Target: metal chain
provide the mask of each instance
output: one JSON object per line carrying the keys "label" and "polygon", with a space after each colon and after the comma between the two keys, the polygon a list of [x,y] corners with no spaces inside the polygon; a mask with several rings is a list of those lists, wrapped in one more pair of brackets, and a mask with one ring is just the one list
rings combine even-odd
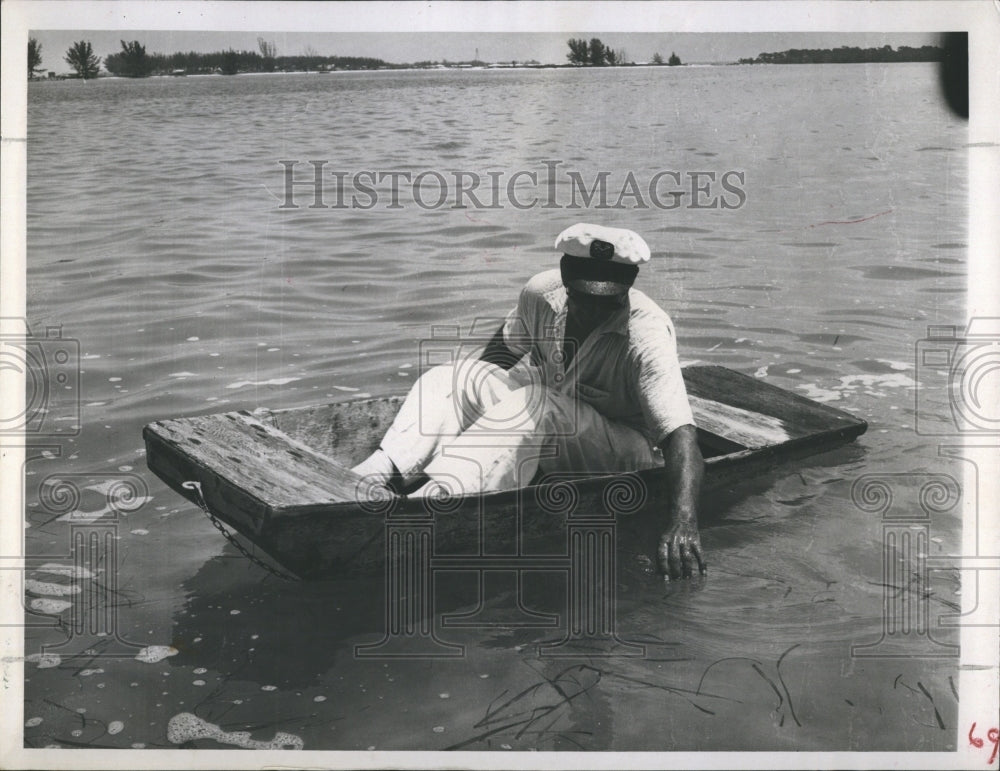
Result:
{"label": "metal chain", "polygon": [[196,481],[186,481],[181,484],[185,489],[194,490],[197,496],[197,504],[208,517],[211,522],[232,545],[244,556],[254,564],[275,576],[281,579],[289,581],[302,581],[298,577],[280,570],[265,562],[247,550],[214,514],[210,510],[204,498],[200,483]]}

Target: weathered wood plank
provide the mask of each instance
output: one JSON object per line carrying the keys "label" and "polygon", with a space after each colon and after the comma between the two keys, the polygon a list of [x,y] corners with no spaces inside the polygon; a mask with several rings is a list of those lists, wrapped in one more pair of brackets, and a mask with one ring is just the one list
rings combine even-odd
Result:
{"label": "weathered wood plank", "polygon": [[682,370],[689,396],[694,396],[780,419],[792,438],[808,435],[846,426],[863,425],[863,421],[843,411],[825,404],[819,403],[756,378],[721,367],[722,366],[689,366]]}
{"label": "weathered wood plank", "polygon": [[254,414],[266,422],[272,423],[280,430],[344,466],[350,467],[357,464],[375,450],[395,416],[402,402],[402,397],[388,397],[379,399],[354,400],[302,409],[258,410]]}
{"label": "weathered wood plank", "polygon": [[149,427],[164,441],[174,446],[197,464],[227,479],[235,486],[247,491],[270,507],[304,506],[356,499],[360,476],[276,428],[246,413],[224,413],[185,419],[159,421]]}
{"label": "weathered wood plank", "polygon": [[710,400],[689,393],[688,399],[698,427],[729,441],[734,442],[746,448],[756,448],[781,443],[793,438],[793,431],[781,419]]}
{"label": "weathered wood plank", "polygon": [[210,502],[211,510],[219,515],[231,526],[250,538],[259,534],[270,513],[269,506],[248,492],[237,487],[202,464],[193,460],[188,453],[178,451],[177,446],[147,426],[144,430],[147,465],[173,489],[187,499],[197,502],[197,497],[194,492],[182,486],[186,481],[196,481],[200,484],[205,500]]}

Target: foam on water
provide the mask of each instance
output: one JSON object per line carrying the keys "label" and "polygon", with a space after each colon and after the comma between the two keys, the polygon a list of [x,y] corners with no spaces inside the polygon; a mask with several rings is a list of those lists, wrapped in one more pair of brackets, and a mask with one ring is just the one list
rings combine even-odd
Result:
{"label": "foam on water", "polygon": [[72,603],[64,600],[48,599],[40,598],[38,599],[33,599],[30,604],[31,609],[44,614],[51,615],[57,615],[72,607]]}
{"label": "foam on water", "polygon": [[42,572],[69,577],[73,577],[83,579],[91,579],[96,575],[84,566],[75,566],[61,565],[57,563],[46,563],[35,569],[35,572]]}
{"label": "foam on water", "polygon": [[59,655],[50,653],[44,654],[37,653],[28,655],[25,659],[28,662],[37,663],[37,669],[57,668],[61,663],[61,658]]}
{"label": "foam on water", "polygon": [[875,361],[889,366],[891,369],[899,371],[905,371],[913,369],[913,365],[910,363],[884,359],[876,359]]}
{"label": "foam on water", "polygon": [[179,651],[175,648],[171,646],[161,645],[154,645],[143,648],[134,658],[142,663],[157,663],[169,657],[177,655]]}
{"label": "foam on water", "polygon": [[110,507],[104,507],[104,508],[88,511],[76,509],[59,517],[57,521],[70,522],[81,524],[87,524],[95,522],[105,516],[114,513]]}
{"label": "foam on water", "polygon": [[76,584],[60,584],[49,582],[45,582],[34,579],[25,579],[25,589],[33,594],[40,595],[57,596],[55,597],[77,594],[81,593],[81,587]]}
{"label": "foam on water", "polygon": [[85,486],[84,489],[94,491],[104,495],[106,495],[122,485],[124,481],[116,479],[108,479],[92,485]]}
{"label": "foam on water", "polygon": [[252,740],[250,733],[245,731],[227,732],[217,725],[206,721],[191,713],[183,712],[172,717],[168,723],[167,730],[168,741],[173,744],[182,744],[193,740],[208,739],[224,744],[236,746],[244,749],[263,750],[303,750],[304,741],[298,736],[280,731],[269,741]]}
{"label": "foam on water", "polygon": [[797,389],[804,391],[807,397],[819,402],[828,402],[840,400],[846,395],[855,394],[859,392],[874,396],[885,396],[887,390],[903,388],[911,390],[917,387],[916,380],[900,372],[898,373],[880,375],[864,374],[841,376],[839,385],[835,385],[831,388],[825,388],[813,383],[795,385]]}
{"label": "foam on water", "polygon": [[76,524],[90,524],[109,514],[121,514],[126,515],[140,508],[154,498],[150,496],[141,496],[128,500],[124,505],[114,508],[110,507],[89,511],[77,509],[59,517],[57,521],[64,521]]}

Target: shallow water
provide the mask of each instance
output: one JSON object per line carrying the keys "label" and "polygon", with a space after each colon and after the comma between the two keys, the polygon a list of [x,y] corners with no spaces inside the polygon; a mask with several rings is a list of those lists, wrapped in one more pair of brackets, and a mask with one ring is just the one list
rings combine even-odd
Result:
{"label": "shallow water", "polygon": [[[957,709],[957,658],[852,658],[851,647],[880,639],[884,600],[919,589],[906,575],[885,584],[880,513],[852,501],[851,486],[866,473],[882,475],[905,504],[937,473],[961,477],[960,463],[938,456],[936,440],[914,432],[917,405],[945,403],[944,378],[915,370],[915,347],[933,324],[958,324],[965,314],[965,126],[944,111],[930,64],[553,71],[402,72],[32,83],[29,90],[28,322],[37,336],[53,324],[80,345],[81,384],[45,420],[64,431],[26,464],[28,576],[26,652],[47,655],[26,665],[25,744],[34,747],[218,747],[286,739],[310,749],[950,749]],[[551,240],[578,219],[610,222],[641,231],[655,254],[639,283],[675,320],[683,360],[725,365],[853,412],[871,423],[868,433],[850,447],[787,466],[706,498],[703,515],[709,579],[665,585],[647,569],[658,523],[624,520],[618,532],[618,639],[645,647],[641,656],[551,658],[538,647],[565,634],[566,578],[525,573],[521,601],[536,614],[556,614],[557,626],[519,626],[509,576],[488,579],[484,627],[436,626],[440,640],[465,649],[454,659],[359,660],[354,646],[378,642],[385,631],[382,579],[287,585],[250,564],[191,506],[146,471],[140,429],[152,419],[405,392],[417,374],[419,345],[435,324],[462,325],[504,314],[527,276],[554,263]],[[679,209],[570,210],[566,177],[556,187],[560,208],[422,209],[404,196],[400,209],[309,209],[309,191],[295,190],[302,208],[285,210],[281,160],[299,160],[298,179],[320,158],[336,170],[538,172],[552,160],[590,180],[607,169],[615,197],[628,170],[643,180],[660,170],[745,172],[746,204],[736,209]],[[474,574],[439,575],[436,610],[451,615],[473,611],[480,591]],[[98,534],[110,556],[92,575],[67,576],[80,534]],[[961,526],[954,506],[933,516],[927,548],[934,554],[956,553]],[[934,571],[931,618],[955,611],[960,591],[954,573]],[[171,645],[172,656],[136,661],[141,648]],[[81,608],[100,612],[75,626]]]}

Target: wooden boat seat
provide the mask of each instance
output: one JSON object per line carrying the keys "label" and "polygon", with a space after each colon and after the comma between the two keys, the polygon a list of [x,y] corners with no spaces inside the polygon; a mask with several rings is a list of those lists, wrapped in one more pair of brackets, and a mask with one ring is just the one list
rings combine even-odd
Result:
{"label": "wooden boat seat", "polygon": [[241,411],[157,422],[153,424],[161,436],[182,446],[191,459],[208,473],[221,477],[273,509],[357,500],[360,477],[349,469],[247,412]]}

